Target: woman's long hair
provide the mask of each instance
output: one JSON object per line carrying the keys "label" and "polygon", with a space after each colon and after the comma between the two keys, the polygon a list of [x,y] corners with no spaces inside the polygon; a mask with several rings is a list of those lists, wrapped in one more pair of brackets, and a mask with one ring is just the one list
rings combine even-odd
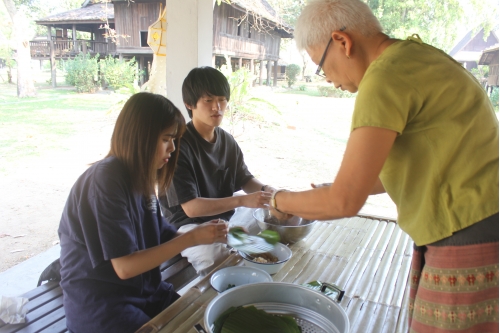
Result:
{"label": "woman's long hair", "polygon": [[[179,154],[180,138],[185,130],[185,120],[178,108],[166,98],[161,95],[145,92],[141,92],[134,95],[126,102],[117,119],[111,139],[111,148],[107,156],[115,156],[125,164],[129,172],[133,190],[143,194],[148,197],[155,192],[155,184],[160,189],[167,189],[172,180]],[[177,129],[174,141],[176,149],[172,154],[167,164],[157,170],[156,157],[157,147],[161,133],[172,126]]]}

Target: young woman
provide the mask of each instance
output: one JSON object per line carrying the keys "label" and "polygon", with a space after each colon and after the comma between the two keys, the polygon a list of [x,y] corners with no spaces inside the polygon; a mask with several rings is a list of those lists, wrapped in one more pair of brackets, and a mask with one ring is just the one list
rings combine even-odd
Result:
{"label": "young woman", "polygon": [[470,73],[444,52],[426,44],[416,34],[404,40],[393,39],[383,33],[382,27],[365,2],[358,0],[313,0],[304,8],[296,24],[294,35],[298,48],[306,50],[318,67],[317,73],[338,88],[358,93],[353,113],[351,132],[341,166],[332,185],[301,192],[275,191],[270,203],[281,212],[313,219],[330,219],[356,215],[370,195],[387,191],[398,207],[398,224],[413,240],[416,246],[412,262],[410,301],[410,331],[426,333],[463,332],[498,332],[499,148],[499,125],[491,103],[485,91]]}
{"label": "young woman", "polygon": [[171,181],[178,156],[177,146],[185,128],[184,119],[179,110],[168,100],[162,96],[149,93],[137,93],[126,102],[117,120],[111,140],[111,148],[107,157],[93,165],[79,177],[71,191],[62,215],[59,230],[61,249],[61,285],[68,329],[74,332],[134,332],[178,298],[171,285],[162,281],[159,265],[190,246],[226,241],[227,225],[210,221],[185,234],[180,234],[162,218],[155,191],[167,188]]}

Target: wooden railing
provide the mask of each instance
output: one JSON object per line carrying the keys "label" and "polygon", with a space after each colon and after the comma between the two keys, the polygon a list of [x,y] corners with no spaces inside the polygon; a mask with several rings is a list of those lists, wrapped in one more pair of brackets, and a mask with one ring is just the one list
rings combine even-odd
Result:
{"label": "wooden railing", "polygon": [[[53,41],[55,58],[62,58],[71,57],[81,53],[88,53],[93,55],[98,53],[101,55],[105,56],[109,54],[114,54],[116,51],[116,45],[113,43],[101,42],[86,40],[79,40],[75,41],[71,40],[56,40],[58,41]],[[50,57],[50,41],[30,41],[31,58],[37,58],[41,57],[43,58]]]}
{"label": "wooden railing", "polygon": [[268,53],[263,42],[255,40],[234,36],[226,34],[220,33],[218,37],[214,42],[213,48],[215,53],[225,53],[228,51],[233,51],[238,50],[235,52],[248,55],[256,55],[261,57],[265,57]]}

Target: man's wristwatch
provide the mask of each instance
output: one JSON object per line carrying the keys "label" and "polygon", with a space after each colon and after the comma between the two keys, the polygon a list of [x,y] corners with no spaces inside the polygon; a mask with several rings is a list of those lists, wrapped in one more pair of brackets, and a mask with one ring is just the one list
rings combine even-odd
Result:
{"label": "man's wristwatch", "polygon": [[275,197],[277,193],[282,192],[288,191],[284,189],[280,189],[275,191],[274,191],[271,197],[270,202],[271,207],[273,208],[280,213],[285,214],[285,213],[281,211],[277,208],[276,201]]}

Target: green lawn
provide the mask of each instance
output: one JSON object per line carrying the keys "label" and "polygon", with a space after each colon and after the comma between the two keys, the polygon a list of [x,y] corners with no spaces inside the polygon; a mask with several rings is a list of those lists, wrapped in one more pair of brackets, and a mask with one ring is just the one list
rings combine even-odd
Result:
{"label": "green lawn", "polygon": [[38,89],[36,97],[21,99],[17,98],[17,89],[15,85],[2,83],[0,89],[0,171],[5,172],[12,163],[28,158],[41,156],[49,151],[70,149],[68,139],[80,131],[87,130],[86,126],[92,126],[92,120],[105,117],[111,107],[124,98],[123,95],[105,93],[89,94],[77,94],[74,90],[66,88],[52,89]]}

